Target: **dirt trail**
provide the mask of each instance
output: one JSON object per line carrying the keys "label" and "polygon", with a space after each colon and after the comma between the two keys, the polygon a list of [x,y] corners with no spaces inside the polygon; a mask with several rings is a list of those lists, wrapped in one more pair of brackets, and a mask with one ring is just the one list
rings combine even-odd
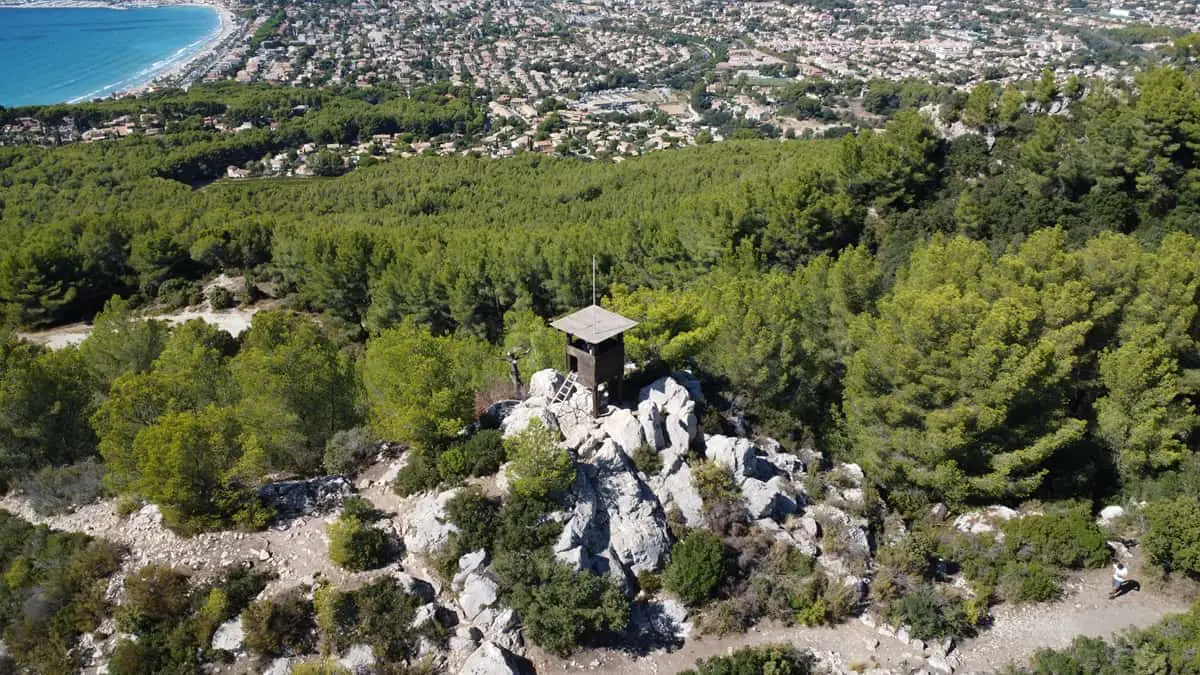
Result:
{"label": "dirt trail", "polygon": [[[145,509],[122,519],[116,512],[116,500],[110,499],[80,507],[71,513],[46,517],[37,515],[23,498],[11,494],[0,500],[0,508],[35,524],[44,524],[59,530],[84,533],[123,544],[130,549],[123,568],[126,573],[148,564],[168,565],[189,571],[202,579],[238,561],[250,561],[256,568],[275,571],[280,577],[268,587],[268,592],[274,592],[320,575],[340,585],[354,585],[396,569],[398,562],[378,570],[359,573],[349,572],[332,563],[328,556],[327,525],[335,519],[336,513],[287,519],[263,531],[251,532],[222,531],[181,538],[165,527],[153,509]],[[379,476],[386,474],[395,462],[382,462],[371,469],[371,477],[360,477],[357,483],[358,492],[393,517],[398,501]]]}
{"label": "dirt trail", "polygon": [[[973,639],[966,640],[955,651],[962,662],[956,673],[992,673],[1010,662],[1025,663],[1039,648],[1064,648],[1076,636],[1106,637],[1132,626],[1147,627],[1168,615],[1188,611],[1191,602],[1180,590],[1143,580],[1143,589],[1112,601],[1107,600],[1109,570],[1095,570],[1073,576],[1066,584],[1064,598],[1058,602],[1020,607],[1003,604],[993,608],[994,625]],[[669,653],[657,652],[641,657],[611,649],[584,651],[568,661],[538,654],[534,658],[539,673],[583,671],[599,675],[670,674],[692,667],[697,659],[727,654],[742,647],[783,642],[810,649],[836,667],[899,668],[906,659],[912,664],[920,664],[914,649],[855,620],[832,628],[790,628],[777,625],[764,626],[747,633],[724,638],[708,637],[689,640],[682,649]],[[1136,576],[1144,567],[1135,556],[1131,566]]]}

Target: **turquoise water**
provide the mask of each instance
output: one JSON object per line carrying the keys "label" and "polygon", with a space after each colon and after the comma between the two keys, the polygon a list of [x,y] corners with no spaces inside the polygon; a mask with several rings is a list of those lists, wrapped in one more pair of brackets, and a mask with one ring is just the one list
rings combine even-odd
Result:
{"label": "turquoise water", "polygon": [[0,105],[11,106],[64,102],[102,96],[140,84],[150,79],[157,70],[197,52],[219,28],[219,16],[213,8],[194,6],[170,6],[119,10],[100,8],[0,8]]}

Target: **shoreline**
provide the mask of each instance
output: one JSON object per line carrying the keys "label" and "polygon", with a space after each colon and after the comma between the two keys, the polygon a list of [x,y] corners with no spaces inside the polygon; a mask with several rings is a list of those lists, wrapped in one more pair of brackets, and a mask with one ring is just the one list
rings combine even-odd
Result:
{"label": "shoreline", "polygon": [[[159,88],[165,81],[186,74],[198,62],[205,59],[217,59],[233,45],[226,44],[241,32],[245,24],[223,0],[184,0],[177,2],[166,0],[134,0],[130,2],[107,2],[103,0],[32,0],[25,2],[0,0],[0,9],[110,9],[120,11],[128,9],[144,9],[164,7],[202,7],[211,9],[217,14],[218,25],[212,32],[193,43],[186,45],[162,60],[148,65],[141,71],[92,91],[61,102],[72,104],[131,95],[140,95]],[[170,82],[171,86],[186,86],[199,77],[184,77],[178,81]]]}

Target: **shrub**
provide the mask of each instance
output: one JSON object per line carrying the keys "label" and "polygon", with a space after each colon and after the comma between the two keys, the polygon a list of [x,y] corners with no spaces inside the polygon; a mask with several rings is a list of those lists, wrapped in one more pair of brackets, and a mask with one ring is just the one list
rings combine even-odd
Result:
{"label": "shrub", "polygon": [[780,644],[741,648],[729,655],[697,660],[696,669],[682,671],[681,675],[755,675],[760,674],[783,675],[806,675],[812,671],[815,660],[810,652],[802,651],[791,645]]}
{"label": "shrub", "polygon": [[1003,598],[1008,601],[1018,603],[1046,602],[1058,599],[1061,595],[1060,574],[1055,568],[1033,561],[1027,563],[1014,561],[1005,565],[999,576],[998,587]]}
{"label": "shrub", "polygon": [[672,548],[671,562],[663,573],[663,585],[687,605],[698,605],[709,599],[720,585],[725,576],[724,546],[720,539],[712,533],[704,530],[698,530],[691,533]]}
{"label": "shrub", "polygon": [[375,568],[385,564],[387,555],[387,537],[382,531],[357,516],[344,513],[340,518],[328,527],[329,545],[329,556],[333,562],[347,569],[358,571]]}
{"label": "shrub", "polygon": [[961,599],[938,593],[932,586],[925,584],[915,591],[888,605],[885,610],[885,616],[894,624],[906,624],[910,626],[910,634],[914,637],[926,641],[944,638],[948,636],[961,637],[967,634],[970,629]]}
{"label": "shrub", "polygon": [[747,514],[744,507],[741,494],[727,469],[713,462],[703,462],[692,468],[693,481],[702,500],[705,517],[710,527],[719,532],[728,532],[733,525],[747,520]]}
{"label": "shrub", "polygon": [[34,511],[40,515],[55,515],[69,512],[77,506],[93,503],[104,495],[103,479],[104,471],[103,465],[91,458],[71,465],[55,467],[44,467],[19,484],[19,489],[27,496]]}
{"label": "shrub", "polygon": [[245,634],[244,643],[247,649],[261,656],[276,657],[311,653],[314,648],[314,633],[315,627],[312,602],[306,599],[298,588],[294,588],[272,599],[264,599],[250,604],[242,615],[242,624]]}
{"label": "shrub", "polygon": [[499,527],[493,542],[494,549],[498,553],[510,551],[532,551],[549,545],[555,541],[561,531],[562,525],[545,517],[556,506],[546,498],[537,498],[513,494],[502,503],[499,513]]}
{"label": "shrub", "polygon": [[467,461],[467,473],[472,476],[482,476],[495,474],[506,459],[506,453],[501,432],[494,430],[482,430],[473,435],[459,446]]}
{"label": "shrub", "polygon": [[661,470],[663,466],[661,456],[652,448],[645,444],[641,444],[635,451],[631,459],[636,469],[644,473],[648,476],[653,476],[658,474]]}
{"label": "shrub", "polygon": [[556,560],[546,550],[531,553],[517,552],[497,556],[494,567],[501,584],[504,601],[520,614],[526,638],[555,654],[566,656],[573,652],[582,641],[600,634],[620,632],[628,625],[630,608],[629,601],[611,578],[576,571]]}
{"label": "shrub", "polygon": [[362,468],[371,458],[376,446],[368,428],[364,427],[355,428],[336,432],[327,442],[323,458],[323,465],[329,473],[352,475]]}
{"label": "shrub", "polygon": [[647,570],[643,570],[637,574],[637,583],[640,590],[646,594],[652,596],[662,589],[662,580],[660,576]]}
{"label": "shrub", "polygon": [[393,489],[398,496],[405,497],[437,487],[441,481],[441,477],[435,462],[427,458],[425,452],[410,449],[408,462],[400,469],[392,483]]}
{"label": "shrub", "polygon": [[500,503],[496,500],[488,499],[479,488],[473,486],[458,492],[446,505],[447,520],[459,528],[457,538],[461,545],[462,553],[482,549],[490,550],[499,524]]}
{"label": "shrub", "polygon": [[188,614],[190,609],[189,586],[187,575],[169,567],[157,565],[152,565],[141,568],[125,580],[126,601],[117,616],[119,625],[128,632],[143,631],[156,624],[171,623]]}
{"label": "shrub", "polygon": [[1147,524],[1146,531],[1141,543],[1151,562],[1160,567],[1167,573],[1181,572],[1193,577],[1200,577],[1200,499],[1193,496],[1182,496],[1174,499],[1151,502],[1145,510]]}
{"label": "shrub", "polygon": [[211,307],[215,310],[221,310],[230,308],[235,305],[235,296],[230,290],[222,286],[216,286],[209,292],[208,297]]}
{"label": "shrub", "polygon": [[557,445],[557,432],[547,429],[540,420],[534,419],[526,430],[506,440],[506,449],[511,462],[508,471],[513,494],[539,499],[551,497],[565,492],[575,480],[576,469],[569,452]]}
{"label": "shrub", "polygon": [[352,675],[352,671],[339,663],[335,660],[329,659],[324,660],[308,662],[297,664],[291,668],[291,675]]}
{"label": "shrub", "polygon": [[1011,520],[1002,525],[1005,536],[1004,546],[1009,555],[1018,559],[1035,561],[1051,566],[1075,569],[1086,567],[1093,568],[1105,565],[1110,557],[1103,534],[1091,519],[1089,514],[1081,509],[1073,509],[1065,513],[1031,516]]}

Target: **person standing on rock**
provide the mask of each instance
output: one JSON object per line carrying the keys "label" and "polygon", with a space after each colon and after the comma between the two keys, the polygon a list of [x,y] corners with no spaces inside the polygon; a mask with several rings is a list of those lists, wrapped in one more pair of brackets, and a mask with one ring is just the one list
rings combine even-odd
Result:
{"label": "person standing on rock", "polygon": [[1112,589],[1109,595],[1110,600],[1115,598],[1119,593],[1128,575],[1128,569],[1124,563],[1119,562],[1113,565],[1114,571],[1112,579]]}

